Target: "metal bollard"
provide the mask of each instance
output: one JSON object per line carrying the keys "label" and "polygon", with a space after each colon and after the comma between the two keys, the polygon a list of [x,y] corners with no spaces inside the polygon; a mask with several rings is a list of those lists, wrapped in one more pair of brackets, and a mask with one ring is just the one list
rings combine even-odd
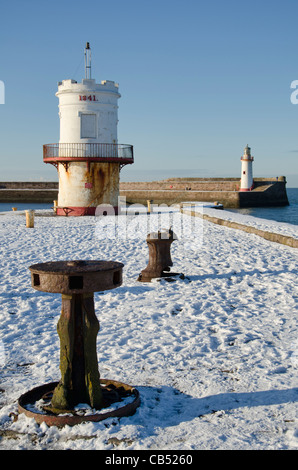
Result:
{"label": "metal bollard", "polygon": [[160,231],[148,234],[146,241],[148,245],[149,251],[149,261],[147,267],[143,270],[141,272],[137,280],[141,282],[150,282],[152,278],[168,277],[178,275],[178,273],[171,273],[169,268],[173,265],[171,257],[170,248],[173,241],[177,238],[173,231],[171,229],[163,232]]}
{"label": "metal bollard", "polygon": [[34,211],[32,210],[26,210],[26,227],[29,228],[33,228],[34,226]]}
{"label": "metal bollard", "polygon": [[[134,413],[136,408],[140,403],[139,393],[134,387],[113,380],[101,379],[98,366],[96,339],[100,326],[94,308],[94,292],[114,289],[121,286],[123,264],[114,261],[80,260],[72,260],[42,263],[30,266],[32,287],[38,291],[62,294],[62,302],[61,315],[57,325],[57,329],[60,340],[60,361],[61,381],[40,386],[26,393],[19,398],[19,412],[35,419],[39,423],[44,422],[48,425],[74,425],[84,421],[100,421],[112,416],[127,416]],[[85,403],[98,410],[107,408],[106,412],[83,415],[76,414],[74,410],[77,405]],[[27,406],[37,402],[42,398],[49,401],[43,408],[44,413],[28,410]],[[131,403],[113,410],[108,410],[112,403],[119,402],[130,394],[133,399]]]}
{"label": "metal bollard", "polygon": [[151,213],[152,211],[152,206],[153,200],[147,200],[147,207],[148,213]]}

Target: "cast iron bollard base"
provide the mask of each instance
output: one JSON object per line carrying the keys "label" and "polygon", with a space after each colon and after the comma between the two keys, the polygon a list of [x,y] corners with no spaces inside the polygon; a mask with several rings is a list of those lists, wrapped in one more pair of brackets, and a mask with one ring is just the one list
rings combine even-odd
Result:
{"label": "cast iron bollard base", "polygon": [[[104,399],[103,408],[91,414],[86,414],[82,415],[80,411],[70,410],[66,410],[60,414],[56,414],[50,411],[49,406],[45,405],[42,411],[35,411],[37,402],[44,401],[46,404],[51,398],[55,389],[59,384],[59,382],[55,382],[39,386],[23,394],[18,401],[18,409],[19,413],[24,413],[27,417],[32,418],[39,424],[44,423],[50,426],[62,427],[66,425],[72,426],[84,422],[98,422],[111,417],[126,417],[134,414],[137,408],[140,404],[140,397],[137,389],[129,385],[116,381],[104,379],[100,379],[100,383],[103,390]],[[121,401],[128,397],[132,397],[133,401],[121,406]],[[118,402],[120,406],[114,409],[104,410]]]}
{"label": "cast iron bollard base", "polygon": [[[60,382],[48,384],[34,389],[21,396],[19,400],[19,412],[32,416],[39,422],[55,423],[56,425],[73,424],[87,420],[99,421],[109,416],[125,416],[121,413],[132,414],[140,402],[138,391],[134,388],[120,382],[100,379],[96,348],[96,339],[99,328],[99,323],[94,311],[94,292],[108,290],[118,287],[122,284],[122,272],[123,264],[112,261],[82,261],[63,261],[43,263],[30,266],[32,285],[36,290],[62,294],[62,305],[61,314],[57,327],[60,340],[60,364],[61,378]],[[130,394],[134,400],[128,404],[106,413],[99,411],[121,401]],[[82,416],[73,410],[80,404],[86,404],[97,412],[91,415]],[[42,413],[33,411],[35,402],[43,400]]]}
{"label": "cast iron bollard base", "polygon": [[141,272],[137,280],[141,282],[150,282],[154,278],[168,277],[175,276],[179,276],[181,273],[171,273],[170,268],[173,264],[172,262],[170,250],[172,242],[177,238],[173,231],[170,228],[170,230],[154,232],[147,235],[146,241],[148,245],[149,251],[149,261],[147,267],[143,270]]}

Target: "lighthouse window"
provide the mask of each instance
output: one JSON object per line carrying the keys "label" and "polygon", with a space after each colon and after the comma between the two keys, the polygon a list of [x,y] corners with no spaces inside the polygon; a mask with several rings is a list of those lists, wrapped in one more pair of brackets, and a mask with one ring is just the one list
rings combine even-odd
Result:
{"label": "lighthouse window", "polygon": [[243,174],[246,174],[245,170],[244,172],[243,170]]}
{"label": "lighthouse window", "polygon": [[81,138],[96,138],[96,115],[94,114],[81,114]]}

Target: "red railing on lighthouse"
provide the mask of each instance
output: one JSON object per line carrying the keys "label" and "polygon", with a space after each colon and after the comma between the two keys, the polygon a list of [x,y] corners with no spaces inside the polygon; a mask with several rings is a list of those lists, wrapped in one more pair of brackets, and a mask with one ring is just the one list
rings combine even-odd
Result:
{"label": "red railing on lighthouse", "polygon": [[133,146],[125,144],[97,143],[55,143],[53,144],[49,144],[43,145],[43,159],[45,163],[54,163],[76,161],[88,161],[109,162],[113,162],[123,164],[132,164],[134,161],[133,150]]}

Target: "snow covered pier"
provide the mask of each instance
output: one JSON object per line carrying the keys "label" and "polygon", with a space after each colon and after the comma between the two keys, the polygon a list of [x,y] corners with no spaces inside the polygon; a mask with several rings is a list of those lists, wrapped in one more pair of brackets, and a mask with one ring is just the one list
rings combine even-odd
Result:
{"label": "snow covered pier", "polygon": [[[139,283],[136,278],[143,268],[148,249],[145,242],[148,218],[163,225],[162,214],[119,216],[114,220],[118,229],[102,235],[104,228],[97,217],[36,217],[34,228],[27,230],[24,217],[12,211],[0,217],[0,251],[2,261],[0,283],[1,312],[0,319],[0,449],[53,449],[126,450],[179,450],[185,453],[201,449],[264,450],[298,450],[298,388],[297,375],[298,359],[297,320],[298,298],[298,251],[286,245],[271,242],[253,234],[212,223],[205,219],[183,215],[184,224],[195,229],[173,243],[171,250],[176,270],[185,274],[184,280],[178,277],[173,283],[158,278],[149,283]],[[31,288],[28,266],[36,263],[67,259],[111,259],[124,264],[122,285],[115,290],[94,293],[95,310],[100,312],[101,334],[97,350],[100,373],[106,377],[117,377],[122,382],[134,385],[140,391],[141,403],[132,417],[112,418],[96,423],[84,423],[62,429],[54,426],[50,428],[22,414],[14,421],[18,397],[38,383],[46,383],[59,379],[59,337],[54,333],[60,313],[60,299]],[[297,226],[222,211],[205,209],[205,213],[276,233],[297,238]]]}
{"label": "snow covered pier", "polygon": [[[258,228],[254,226],[241,223],[223,218],[226,214],[221,213],[221,217],[215,217],[202,212],[200,210],[185,208],[181,207],[181,211],[185,214],[196,217],[200,217],[210,222],[230,228],[239,230],[259,236],[269,241],[282,244],[289,246],[293,248],[298,248],[298,233],[297,238],[279,233],[276,233]],[[231,217],[228,211],[228,218]]]}

